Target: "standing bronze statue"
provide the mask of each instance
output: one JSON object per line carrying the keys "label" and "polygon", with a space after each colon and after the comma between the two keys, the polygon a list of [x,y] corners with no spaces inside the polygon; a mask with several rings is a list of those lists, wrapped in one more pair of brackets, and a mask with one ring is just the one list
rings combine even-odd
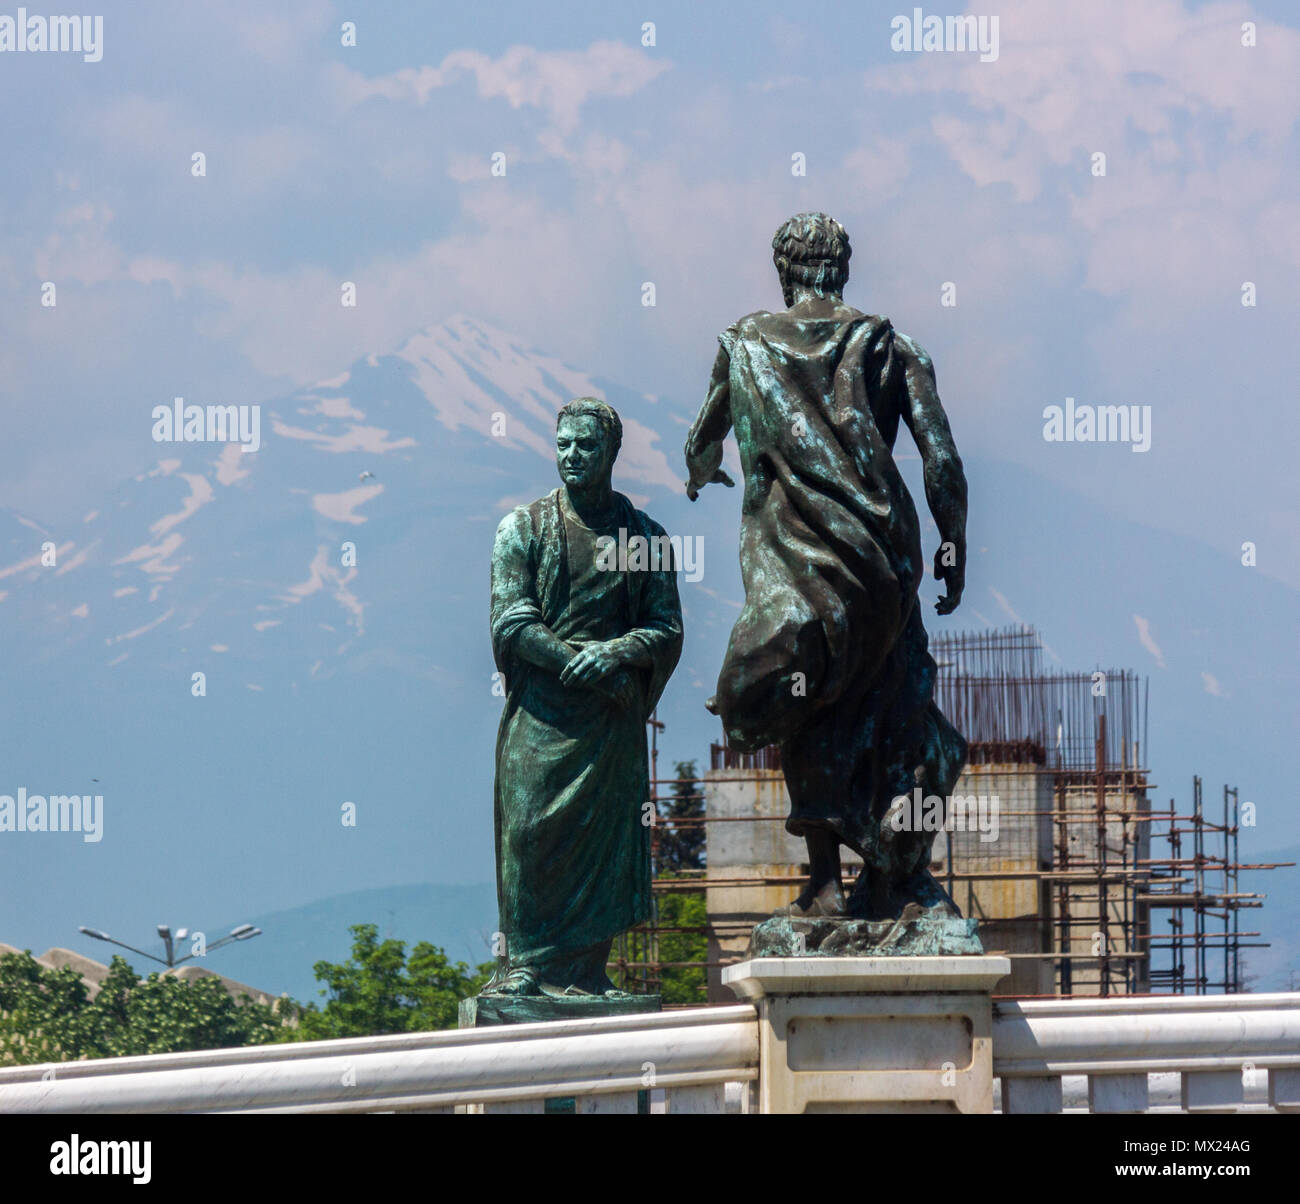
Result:
{"label": "standing bronze statue", "polygon": [[[706,483],[734,484],[721,466],[724,439],[734,427],[744,475],[739,548],[746,601],[730,638],[711,709],[721,717],[730,747],[743,751],[778,745],[792,804],[787,830],[807,840],[810,878],[803,893],[775,920],[756,928],[751,953],[837,952],[980,953],[975,931],[928,869],[934,832],[898,830],[890,811],[895,797],[921,791],[947,800],[965,763],[966,743],[933,703],[935,670],[916,598],[923,567],[918,515],[891,453],[901,421],[909,428],[922,457],[927,501],[940,533],[934,571],[947,585],[938,612],[951,613],[961,600],[965,568],[966,481],[926,352],[883,318],[862,313],[843,301],[851,249],[844,227],[823,213],[804,213],[785,221],[773,240],[773,255],[787,309],[750,313],[723,331],[706,399],[687,439],[688,495],[694,500]],[[847,900],[841,883],[841,845],[861,855],[863,868]]]}
{"label": "standing bronze statue", "polygon": [[494,803],[500,925],[504,948],[495,978],[478,1001],[478,1024],[503,1018],[500,996],[516,999],[515,1020],[563,1015],[553,1008],[529,1011],[528,998],[632,1000],[615,989],[605,970],[615,935],[652,916],[650,831],[644,809],[649,795],[646,723],[680,657],[682,626],[674,563],[659,553],[669,544],[662,528],[612,488],[611,475],[623,433],[618,413],[598,399],[582,398],[566,404],[557,417],[556,456],[562,487],[506,516],[496,533],[491,574],[491,638],[496,665],[506,681],[506,699],[499,729]]}

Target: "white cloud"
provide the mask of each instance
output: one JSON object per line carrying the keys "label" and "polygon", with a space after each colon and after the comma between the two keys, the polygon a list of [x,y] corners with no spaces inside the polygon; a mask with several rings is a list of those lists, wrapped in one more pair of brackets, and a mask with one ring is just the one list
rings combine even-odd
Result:
{"label": "white cloud", "polygon": [[1151,634],[1149,621],[1144,617],[1134,613],[1133,618],[1136,626],[1139,640],[1146,651],[1150,653],[1161,668],[1167,668],[1164,656]]}
{"label": "white cloud", "polygon": [[325,0],[278,0],[275,5],[258,4],[225,12],[230,26],[243,46],[273,66],[283,68],[314,52],[314,45],[324,33],[338,29],[333,6]]}
{"label": "white cloud", "polygon": [[906,139],[873,135],[864,143],[846,153],[842,162],[842,174],[844,179],[861,192],[865,199],[874,202],[884,201],[896,196],[902,190],[910,171],[910,158]]}
{"label": "white cloud", "polygon": [[119,277],[123,269],[124,257],[120,249],[108,236],[108,228],[115,217],[108,205],[83,202],[56,213],[53,219],[53,227],[33,256],[33,268],[42,281],[49,280],[57,285],[69,281],[94,286]]}
{"label": "white cloud", "polygon": [[247,458],[239,443],[231,443],[224,447],[214,463],[218,483],[224,486],[229,486],[251,475],[246,462]]}
{"label": "white cloud", "polygon": [[570,133],[577,125],[579,110],[588,100],[599,97],[623,98],[632,95],[669,69],[669,63],[621,42],[597,42],[582,50],[545,51],[526,45],[511,46],[497,59],[473,50],[456,50],[445,56],[437,67],[404,68],[373,79],[337,64],[332,72],[339,97],[350,106],[375,98],[425,105],[435,91],[472,76],[482,99],[504,98],[514,110],[527,107],[542,109],[561,132]]}
{"label": "white cloud", "polygon": [[1134,144],[1151,146],[1159,157],[1195,160],[1193,149],[1169,138],[1187,115],[1219,114],[1226,120],[1226,141],[1240,143],[1256,135],[1272,142],[1287,136],[1300,112],[1300,95],[1292,84],[1300,72],[1300,34],[1284,26],[1260,21],[1257,47],[1242,47],[1240,22],[1248,13],[1245,5],[1220,3],[1189,10],[1178,0],[1155,0],[1138,7],[1125,0],[1094,0],[1086,6],[1043,4],[1035,0],[1008,0],[1000,6],[1000,59],[995,69],[968,56],[906,56],[866,74],[868,89],[899,94],[954,94],[983,116],[977,123],[942,121],[935,129],[954,157],[981,184],[1003,179],[1023,191],[1034,192],[1052,165],[1078,164],[1086,170],[1087,156],[1094,150],[1120,151]]}
{"label": "white cloud", "polygon": [[[1098,0],[1079,7],[1011,0],[1000,7],[1001,57],[995,67],[964,56],[909,55],[866,73],[867,92],[932,98],[938,106],[930,129],[965,174],[979,187],[1005,183],[1021,205],[1045,195],[1067,204],[1086,266],[1088,288],[1130,301],[1121,323],[1161,324],[1182,316],[1189,301],[1223,296],[1225,279],[1237,284],[1266,227],[1283,229],[1284,255],[1300,257],[1300,236],[1290,214],[1272,215],[1276,197],[1295,191],[1294,157],[1283,150],[1300,116],[1300,32],[1260,21],[1257,47],[1242,47],[1240,24],[1248,12],[1244,5],[1219,3],[1189,10],[1178,0],[1156,0],[1138,7],[1125,0]],[[1092,176],[1093,152],[1107,155],[1106,176]]]}

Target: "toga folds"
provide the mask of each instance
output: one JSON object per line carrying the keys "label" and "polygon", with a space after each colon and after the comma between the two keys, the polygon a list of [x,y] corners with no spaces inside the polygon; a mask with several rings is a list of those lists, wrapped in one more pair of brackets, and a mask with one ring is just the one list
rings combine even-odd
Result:
{"label": "toga folds", "polygon": [[[926,459],[928,436],[951,440],[942,417],[928,433],[915,420],[909,390],[934,384],[925,354],[883,319],[828,299],[817,299],[778,313],[752,313],[723,331],[709,394],[687,440],[687,464],[694,484],[707,482],[721,463],[723,439],[734,425],[744,473],[740,542],[745,604],[730,636],[715,701],[730,745],[744,751],[779,744],[792,803],[787,829],[800,836],[813,826],[825,826],[893,881],[928,865],[929,838],[895,833],[880,821],[893,798],[923,783],[927,793],[949,795],[964,762],[966,743],[932,703],[935,670],[916,600],[923,569],[917,512],[891,454],[901,418],[911,426]],[[950,452],[960,490],[963,529],[965,485],[954,447]],[[931,467],[947,454],[942,449],[927,462],[927,494]]]}
{"label": "toga folds", "polygon": [[[664,537],[663,529],[616,492],[616,517],[608,528],[593,531],[576,516],[561,488],[505,517],[497,530],[492,565],[491,634],[495,662],[506,681],[506,702],[499,729],[494,803],[500,921],[511,968],[528,965],[559,986],[594,948],[603,975],[604,953],[598,947],[652,915],[649,827],[642,820],[649,793],[646,724],[679,658],[682,642],[681,616],[674,565],[639,572],[597,567],[599,537]],[[626,710],[588,686],[563,686],[556,674],[520,659],[513,650],[520,631],[539,622],[576,649],[589,642],[631,638],[648,656],[648,667],[624,666],[635,686],[636,705]]]}

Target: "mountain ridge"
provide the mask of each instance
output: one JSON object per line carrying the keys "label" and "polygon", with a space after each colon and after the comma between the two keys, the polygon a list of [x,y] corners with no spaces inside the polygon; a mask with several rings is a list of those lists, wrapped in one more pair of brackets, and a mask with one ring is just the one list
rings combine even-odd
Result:
{"label": "mountain ridge", "polygon": [[[254,454],[196,444],[155,444],[141,421],[141,466],[76,523],[47,529],[38,518],[0,509],[0,658],[23,688],[0,701],[0,749],[12,789],[105,794],[106,836],[98,846],[0,833],[0,932],[31,947],[62,946],[83,922],[124,933],[210,914],[273,913],[294,901],[413,882],[492,878],[491,775],[499,702],[485,616],[493,529],[506,508],[555,487],[549,441],[556,409],[574,395],[603,395],[623,416],[626,436],[614,483],[672,532],[698,537],[705,552],[702,581],[681,583],[686,649],[661,705],[661,768],[692,757],[704,765],[719,725],[704,710],[742,594],[737,559],[738,489],[710,488],[694,505],[685,499],[668,446],[684,436],[690,409],[589,375],[472,317],[460,316],[407,338],[395,352],[363,356],[345,373],[263,403],[263,446]],[[1242,834],[1243,857],[1300,839],[1282,757],[1296,709],[1297,662],[1277,640],[1294,636],[1295,593],[1199,544],[1143,525],[1142,516],[1105,514],[1059,479],[999,461],[967,456],[971,503],[967,597],[956,616],[935,619],[936,582],[926,579],[921,597],[932,632],[1032,621],[1066,668],[1130,665],[1151,676],[1153,780],[1186,803],[1192,774],[1238,784],[1259,809],[1260,828]],[[897,458],[914,497],[923,500],[919,461],[903,438]],[[1052,447],[1046,454],[1085,466],[1090,449]],[[56,565],[39,563],[45,539],[59,547]],[[353,803],[358,825],[342,827],[340,810]],[[969,416],[952,406],[957,442]],[[927,554],[937,537],[925,521]]]}

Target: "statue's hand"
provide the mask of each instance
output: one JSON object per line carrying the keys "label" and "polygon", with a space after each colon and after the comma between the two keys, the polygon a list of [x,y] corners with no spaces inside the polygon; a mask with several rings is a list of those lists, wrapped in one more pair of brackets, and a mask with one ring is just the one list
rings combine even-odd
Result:
{"label": "statue's hand", "polygon": [[607,643],[593,643],[583,647],[573,656],[561,671],[559,676],[562,684],[566,686],[590,685],[606,677],[619,667],[621,660]]}
{"label": "statue's hand", "polygon": [[940,598],[936,604],[936,610],[941,615],[951,614],[958,607],[964,590],[964,565],[943,563],[943,550],[941,549],[935,554],[934,570],[936,578],[943,581],[946,586],[946,594]]}
{"label": "statue's hand", "polygon": [[935,609],[942,615],[950,615],[962,600],[962,590],[966,588],[966,549],[959,543],[941,543],[935,550],[935,580],[944,582],[948,589],[947,593],[935,603]]}
{"label": "statue's hand", "polygon": [[[728,473],[719,468],[706,484],[711,483],[722,484],[729,487],[734,487],[735,483]],[[693,501],[697,499],[700,490],[703,486],[695,486],[688,480],[686,487],[688,499]]]}

